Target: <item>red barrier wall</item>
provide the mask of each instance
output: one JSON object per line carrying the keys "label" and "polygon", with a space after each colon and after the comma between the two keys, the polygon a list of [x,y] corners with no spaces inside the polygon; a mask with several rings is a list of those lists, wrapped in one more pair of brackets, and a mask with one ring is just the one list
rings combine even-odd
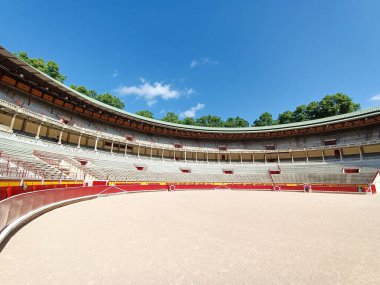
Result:
{"label": "red barrier wall", "polygon": [[76,187],[46,190],[34,191],[14,196],[0,202],[0,231],[15,220],[20,217],[34,210],[46,205],[61,201],[87,196],[96,195],[100,192],[109,187],[110,186],[95,186],[93,187]]}

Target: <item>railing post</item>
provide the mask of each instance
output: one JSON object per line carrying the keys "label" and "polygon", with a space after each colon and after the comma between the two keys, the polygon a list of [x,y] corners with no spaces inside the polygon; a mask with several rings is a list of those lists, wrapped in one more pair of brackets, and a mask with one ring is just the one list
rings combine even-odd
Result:
{"label": "railing post", "polygon": [[40,139],[39,134],[40,136],[40,131],[43,123],[41,122],[38,127],[37,133],[35,137],[36,139]]}
{"label": "railing post", "polygon": [[61,129],[61,132],[60,132],[58,144],[62,144],[62,137],[64,129]]}
{"label": "railing post", "polygon": [[81,141],[82,133],[80,133],[78,140],[77,148],[79,149],[81,144]]}
{"label": "railing post", "polygon": [[12,118],[9,128],[8,132],[9,131],[11,133],[13,133],[13,129],[15,121],[17,114],[18,113],[15,113]]}

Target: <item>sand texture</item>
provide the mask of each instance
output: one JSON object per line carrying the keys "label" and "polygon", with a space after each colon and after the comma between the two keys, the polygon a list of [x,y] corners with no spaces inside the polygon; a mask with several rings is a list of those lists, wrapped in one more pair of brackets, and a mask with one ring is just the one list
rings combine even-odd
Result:
{"label": "sand texture", "polygon": [[203,284],[380,284],[380,195],[356,195],[215,190],[209,191],[165,192],[116,195],[70,205],[47,213],[28,224],[15,234],[0,254],[0,284]]}

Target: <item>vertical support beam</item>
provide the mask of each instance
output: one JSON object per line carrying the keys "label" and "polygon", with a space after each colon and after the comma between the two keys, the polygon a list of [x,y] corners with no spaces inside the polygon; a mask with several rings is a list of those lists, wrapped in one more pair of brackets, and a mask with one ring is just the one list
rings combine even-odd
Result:
{"label": "vertical support beam", "polygon": [[207,162],[208,164],[208,152],[206,152],[206,156]]}
{"label": "vertical support beam", "polygon": [[291,158],[292,163],[294,163],[294,158],[292,150],[291,152],[290,150]]}
{"label": "vertical support beam", "polygon": [[77,148],[79,149],[81,145],[81,140],[82,134],[81,132],[78,139]]}
{"label": "vertical support beam", "polygon": [[197,148],[195,153],[196,159],[196,163],[198,161],[197,158],[198,154],[197,156]]}
{"label": "vertical support beam", "polygon": [[41,129],[43,123],[41,122],[38,127],[36,136],[34,137],[37,139],[41,138],[39,137]]}
{"label": "vertical support beam", "polygon": [[342,151],[343,150],[339,149],[340,157],[340,161],[343,161]]}
{"label": "vertical support beam", "polygon": [[279,151],[277,152],[278,156],[278,163],[280,163],[280,158]]}
{"label": "vertical support beam", "polygon": [[95,151],[99,150],[97,149],[97,145],[99,140],[99,137],[96,137],[95,142],[94,151]]}
{"label": "vertical support beam", "polygon": [[265,150],[264,155],[265,163],[267,163],[267,157],[266,152]]}
{"label": "vertical support beam", "polygon": [[363,157],[362,148],[363,147],[359,146],[359,150],[360,160],[363,160]]}
{"label": "vertical support beam", "polygon": [[110,153],[113,153],[114,141],[114,139],[112,139],[111,148]]}
{"label": "vertical support beam", "polygon": [[231,165],[231,151],[229,151],[229,162]]}
{"label": "vertical support beam", "polygon": [[184,157],[186,163],[187,161],[187,156],[186,147],[184,150],[184,154],[185,156]]}
{"label": "vertical support beam", "polygon": [[308,154],[306,148],[304,149],[306,158],[306,162],[309,162]]}
{"label": "vertical support beam", "polygon": [[325,162],[325,160],[324,149],[321,150],[322,158],[323,162]]}
{"label": "vertical support beam", "polygon": [[63,130],[65,129],[62,129],[60,133],[59,138],[58,144],[62,144],[62,140]]}
{"label": "vertical support beam", "polygon": [[252,163],[254,163],[255,162],[254,157],[254,152],[252,150]]}
{"label": "vertical support beam", "polygon": [[125,150],[124,155],[126,156],[127,155],[128,145],[126,141],[125,146]]}
{"label": "vertical support beam", "polygon": [[220,163],[220,150],[218,150],[218,163]]}
{"label": "vertical support beam", "polygon": [[164,160],[164,148],[162,148],[162,160]]}
{"label": "vertical support beam", "polygon": [[152,146],[151,144],[150,153],[150,159],[152,159]]}
{"label": "vertical support beam", "polygon": [[8,132],[9,131],[11,134],[13,131],[13,129],[15,121],[17,114],[18,113],[15,113],[12,118],[9,128]]}
{"label": "vertical support beam", "polygon": [[176,148],[174,146],[173,158],[175,162],[176,160]]}
{"label": "vertical support beam", "polygon": [[138,151],[137,156],[140,157],[140,143],[139,141],[138,147]]}
{"label": "vertical support beam", "polygon": [[243,161],[243,156],[241,150],[240,152],[240,163],[244,162]]}

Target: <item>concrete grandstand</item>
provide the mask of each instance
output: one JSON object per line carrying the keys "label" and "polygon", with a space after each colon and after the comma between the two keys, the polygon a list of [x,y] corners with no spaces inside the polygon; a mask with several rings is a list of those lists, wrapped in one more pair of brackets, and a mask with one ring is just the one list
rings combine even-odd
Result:
{"label": "concrete grandstand", "polygon": [[[222,283],[271,283],[282,279],[300,285],[311,281],[305,265],[310,266],[314,283],[345,283],[359,280],[374,284],[379,278],[376,260],[379,250],[377,244],[379,224],[376,198],[364,194],[376,194],[380,186],[380,107],[317,120],[266,127],[234,128],[210,128],[175,124],[146,118],[114,108],[82,95],[25,63],[0,46],[0,261],[6,265],[1,267],[0,275],[7,284],[42,283],[51,284],[51,279],[74,284],[91,283],[91,277],[103,283],[109,282],[111,274],[118,276],[115,283],[126,284],[164,283],[189,284],[183,280],[192,280],[199,284]],[[347,193],[360,195],[298,195],[286,192]],[[156,192],[148,195],[119,195],[118,194]],[[30,223],[33,219],[54,209],[56,210]],[[355,270],[342,264],[356,264]],[[183,191],[179,190],[215,190],[211,191]],[[82,201],[86,202],[58,209]]]}
{"label": "concrete grandstand", "polygon": [[180,125],[142,117],[112,107],[81,94],[58,82],[20,60],[4,48],[0,47],[0,88],[1,170],[3,197],[12,196],[9,187],[15,186],[14,192],[30,188],[38,189],[57,184],[74,185],[95,185],[99,183],[128,184],[157,184],[162,186],[175,183],[179,187],[183,184],[192,184],[198,187],[214,188],[227,183],[231,188],[304,190],[304,185],[311,185],[314,190],[360,192],[368,188],[376,191],[380,161],[380,107],[332,117],[304,122],[266,127],[234,128],[214,128]]}

